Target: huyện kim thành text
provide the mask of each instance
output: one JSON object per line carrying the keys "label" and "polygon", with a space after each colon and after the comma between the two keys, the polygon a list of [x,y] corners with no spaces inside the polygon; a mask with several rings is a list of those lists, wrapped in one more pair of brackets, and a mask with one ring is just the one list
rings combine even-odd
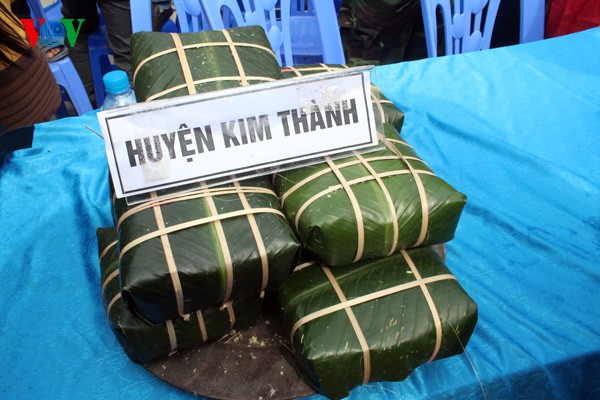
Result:
{"label": "huy\u1ec7n kim th\u00e0nh text", "polygon": [[[166,157],[171,160],[180,157],[187,158],[188,163],[192,161],[194,155],[215,151],[217,146],[211,125],[190,127],[183,123],[178,130],[125,141],[125,146],[131,167],[141,166],[149,162],[154,163],[160,162]],[[358,123],[358,114],[355,98],[327,103],[321,107],[313,100],[310,106],[295,109],[283,110],[276,113],[282,137],[312,132]],[[229,121],[221,122],[219,126],[224,148],[228,148],[246,145],[259,142],[271,140],[278,132],[272,128],[269,113],[261,115],[235,119]]]}

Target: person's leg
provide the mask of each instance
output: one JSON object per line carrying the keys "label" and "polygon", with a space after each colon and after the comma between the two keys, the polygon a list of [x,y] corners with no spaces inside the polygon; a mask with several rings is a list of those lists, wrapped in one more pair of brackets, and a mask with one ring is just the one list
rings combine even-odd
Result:
{"label": "person's leg", "polygon": [[132,34],[131,19],[129,0],[97,0],[107,29],[109,44],[114,54],[114,60],[117,68],[126,71],[129,75],[131,80],[131,68],[130,39]]}
{"label": "person's leg", "polygon": [[79,35],[74,46],[69,51],[69,55],[83,83],[87,93],[93,104],[95,98],[94,93],[94,89],[87,44],[88,35],[98,29],[99,17],[95,0],[62,0],[62,13],[65,18],[80,19],[84,19]]}

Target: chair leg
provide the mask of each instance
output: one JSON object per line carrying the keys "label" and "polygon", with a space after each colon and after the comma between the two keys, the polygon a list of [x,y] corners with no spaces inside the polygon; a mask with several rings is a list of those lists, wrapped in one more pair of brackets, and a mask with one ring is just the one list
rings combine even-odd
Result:
{"label": "chair leg", "polygon": [[91,71],[95,94],[96,104],[99,108],[103,103],[105,95],[105,89],[102,79],[104,74],[115,69],[115,66],[111,63],[110,58],[112,52],[108,44],[106,27],[103,27],[90,34],[88,38],[88,49]]}
{"label": "chair leg", "polygon": [[92,106],[84,87],[71,60],[68,57],[49,64],[57,83],[65,89],[75,109],[79,116],[93,110]]}
{"label": "chair leg", "polygon": [[[346,62],[340,35],[339,30],[337,27],[337,16],[335,10],[334,5],[328,2],[313,0],[313,4],[320,30],[323,49],[323,57],[325,63],[340,64],[344,64]],[[335,21],[335,27],[332,31],[332,25]]]}
{"label": "chair leg", "polygon": [[520,21],[520,43],[524,43],[544,39],[544,26],[545,4],[545,0],[520,0],[520,8],[521,12]]}

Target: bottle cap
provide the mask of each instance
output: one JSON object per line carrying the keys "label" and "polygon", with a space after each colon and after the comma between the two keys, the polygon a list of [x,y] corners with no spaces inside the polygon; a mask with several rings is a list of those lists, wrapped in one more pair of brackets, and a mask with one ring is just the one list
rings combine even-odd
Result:
{"label": "bottle cap", "polygon": [[129,83],[128,76],[126,72],[121,70],[117,70],[106,73],[103,77],[103,82],[107,93],[116,94],[121,93],[125,91],[129,88]]}

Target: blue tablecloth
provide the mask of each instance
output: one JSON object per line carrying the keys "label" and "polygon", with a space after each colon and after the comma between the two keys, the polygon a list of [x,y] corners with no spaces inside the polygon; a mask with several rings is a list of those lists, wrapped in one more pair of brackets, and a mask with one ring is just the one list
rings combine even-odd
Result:
{"label": "blue tablecloth", "polygon": [[[569,36],[502,49],[379,67],[374,79],[390,99],[407,113],[402,134],[435,171],[469,198],[454,240],[448,244],[447,264],[479,306],[479,321],[465,354],[423,365],[403,382],[367,384],[353,390],[350,399],[600,399],[600,28]],[[0,390],[0,399],[189,399],[196,398],[159,380],[144,369],[128,360],[110,330],[101,305],[95,228],[111,225],[106,159],[102,140],[83,126],[99,129],[94,113],[36,126],[33,149],[19,151],[0,168]]]}

